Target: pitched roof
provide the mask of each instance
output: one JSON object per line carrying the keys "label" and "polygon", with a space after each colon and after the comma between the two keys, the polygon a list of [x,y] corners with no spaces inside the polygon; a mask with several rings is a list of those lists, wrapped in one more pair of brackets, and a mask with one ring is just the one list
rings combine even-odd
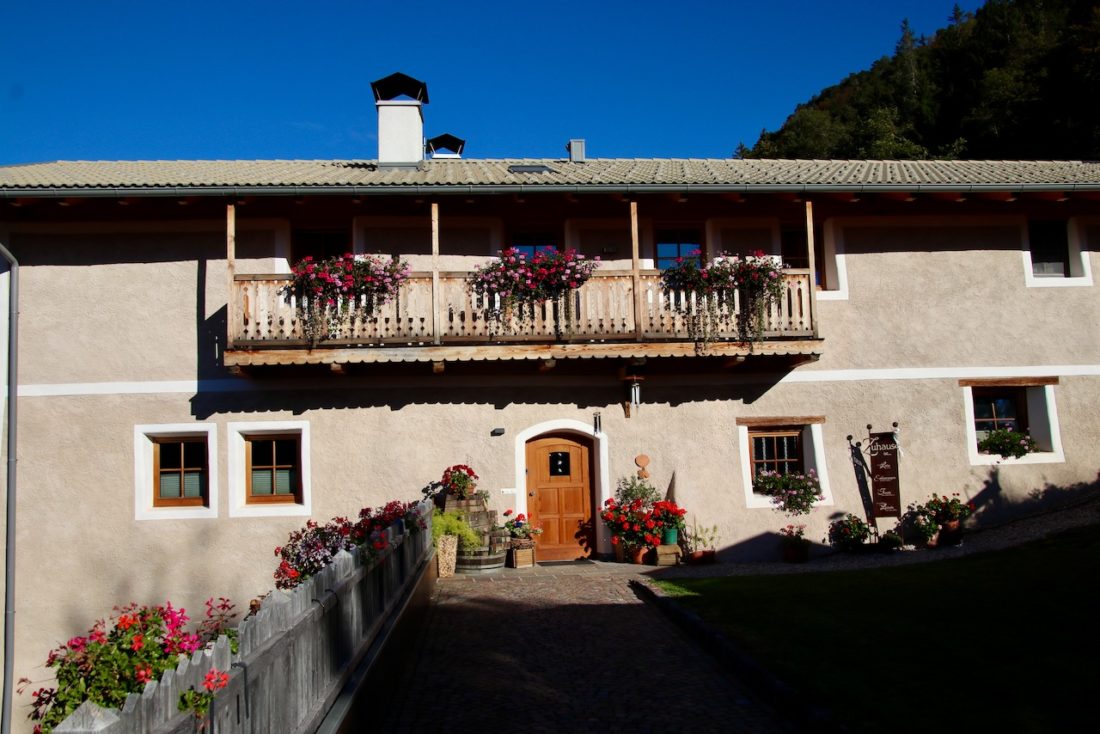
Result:
{"label": "pitched roof", "polygon": [[[425,161],[415,168],[382,167],[372,160],[98,161],[63,161],[0,167],[0,195],[165,195],[319,193],[415,192],[552,190],[627,192],[695,190],[757,192],[783,191],[964,190],[1100,190],[1100,162],[1072,161],[919,161],[704,159],[589,159],[581,164],[559,159],[439,159]],[[530,172],[531,167],[546,167],[544,172]]]}

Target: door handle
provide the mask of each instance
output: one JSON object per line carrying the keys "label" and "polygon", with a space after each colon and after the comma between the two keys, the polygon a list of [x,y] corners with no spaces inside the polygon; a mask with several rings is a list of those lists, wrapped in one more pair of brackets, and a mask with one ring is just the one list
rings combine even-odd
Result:
{"label": "door handle", "polygon": [[535,496],[535,492],[529,492],[528,495],[529,497],[533,497]]}

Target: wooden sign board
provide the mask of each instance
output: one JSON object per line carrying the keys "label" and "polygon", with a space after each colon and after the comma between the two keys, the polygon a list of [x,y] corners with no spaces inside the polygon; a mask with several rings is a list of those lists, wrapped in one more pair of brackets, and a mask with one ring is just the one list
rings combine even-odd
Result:
{"label": "wooden sign board", "polygon": [[901,517],[900,485],[898,471],[898,447],[893,433],[870,433],[868,445],[869,464],[871,472],[872,506],[872,516],[877,517]]}

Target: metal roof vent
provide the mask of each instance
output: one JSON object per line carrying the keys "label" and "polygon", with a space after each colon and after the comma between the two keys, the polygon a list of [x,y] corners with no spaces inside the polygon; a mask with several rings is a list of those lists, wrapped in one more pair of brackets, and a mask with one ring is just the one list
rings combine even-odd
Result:
{"label": "metal roof vent", "polygon": [[370,83],[378,114],[378,163],[384,167],[409,167],[418,165],[424,158],[423,118],[422,105],[429,103],[426,83],[399,72]]}
{"label": "metal roof vent", "polygon": [[569,153],[569,160],[573,163],[582,163],[586,162],[585,139],[570,139],[565,148]]}
{"label": "metal roof vent", "polygon": [[427,141],[426,150],[432,159],[460,159],[463,151],[464,147],[466,141],[451,134],[447,133],[432,138]]}

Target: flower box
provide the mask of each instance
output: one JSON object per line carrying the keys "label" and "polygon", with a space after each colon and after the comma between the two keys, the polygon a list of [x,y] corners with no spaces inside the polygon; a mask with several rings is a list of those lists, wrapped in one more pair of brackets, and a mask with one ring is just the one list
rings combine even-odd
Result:
{"label": "flower box", "polygon": [[529,547],[527,548],[513,548],[508,551],[508,557],[507,564],[509,568],[522,568],[533,567],[535,563],[535,547]]}

